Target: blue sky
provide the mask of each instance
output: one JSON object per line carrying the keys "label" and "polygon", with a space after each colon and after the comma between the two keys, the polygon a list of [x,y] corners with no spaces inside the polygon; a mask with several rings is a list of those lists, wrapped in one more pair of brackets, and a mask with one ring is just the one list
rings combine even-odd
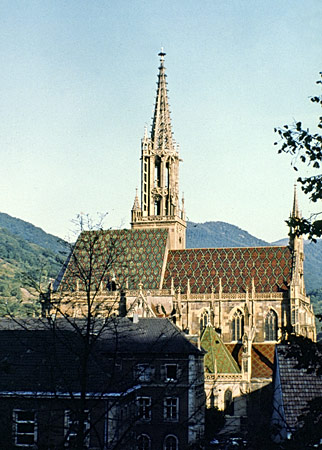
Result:
{"label": "blue sky", "polygon": [[[79,213],[109,212],[105,226],[128,227],[136,187],[140,185],[140,142],[146,124],[150,130],[159,61],[157,55],[162,45],[167,54],[166,61],[174,137],[180,145],[182,160],[179,188],[184,192],[187,217],[194,222],[225,221],[236,225],[265,240],[273,241],[288,235],[285,222],[292,204],[293,186],[296,176],[288,155],[277,155],[273,128],[296,119],[313,127],[320,112],[307,98],[320,91],[315,83],[322,68],[322,2],[318,0],[229,0],[170,1],[26,0],[1,0],[0,5],[0,153],[0,211],[31,222],[49,232],[65,238],[72,228],[71,220]],[[300,193],[300,205],[304,215],[318,210]]]}

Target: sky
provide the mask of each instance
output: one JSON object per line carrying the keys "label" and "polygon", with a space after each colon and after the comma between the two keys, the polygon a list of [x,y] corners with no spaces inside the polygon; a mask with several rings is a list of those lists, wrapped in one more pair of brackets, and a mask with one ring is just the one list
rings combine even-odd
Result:
{"label": "sky", "polygon": [[[310,102],[309,97],[320,93],[316,81],[322,68],[322,0],[165,0],[161,1],[129,0],[0,0],[0,211],[32,223],[57,236],[68,238],[77,214],[107,213],[106,227],[128,227],[136,188],[140,186],[140,143],[146,125],[150,131],[158,72],[160,47],[164,48],[174,138],[181,145],[180,190],[184,193],[187,218],[192,222],[223,221],[236,225],[257,237],[272,242],[287,236],[286,220],[292,207],[293,187],[298,174],[293,169],[290,155],[277,155],[275,128],[299,120],[314,130],[320,112],[317,105]],[[300,208],[305,216],[317,211],[321,205],[312,203],[299,191]],[[301,175],[310,174],[304,167]]]}

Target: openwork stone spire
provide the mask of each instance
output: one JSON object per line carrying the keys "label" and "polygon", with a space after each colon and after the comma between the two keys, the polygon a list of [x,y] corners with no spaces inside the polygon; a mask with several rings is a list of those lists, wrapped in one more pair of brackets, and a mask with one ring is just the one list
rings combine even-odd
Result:
{"label": "openwork stone spire", "polygon": [[162,49],[159,54],[160,60],[157,89],[151,133],[149,137],[146,128],[141,144],[141,209],[137,208],[138,201],[132,211],[132,228],[169,228],[170,244],[170,249],[180,249],[185,248],[185,234],[186,226],[184,208],[180,208],[179,195],[179,156],[178,147],[173,138],[171,124],[164,60],[165,54]]}
{"label": "openwork stone spire", "polygon": [[167,90],[167,86],[164,62],[165,54],[162,49],[158,56],[160,56],[160,62],[158,78],[156,99],[151,134],[151,139],[154,150],[158,151],[174,151],[170,114]]}

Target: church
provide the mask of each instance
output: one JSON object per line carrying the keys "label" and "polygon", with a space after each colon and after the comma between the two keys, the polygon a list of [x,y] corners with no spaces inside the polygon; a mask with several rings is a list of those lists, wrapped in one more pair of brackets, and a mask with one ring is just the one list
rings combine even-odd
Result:
{"label": "church", "polygon": [[[232,431],[242,429],[244,419],[249,415],[245,394],[256,393],[271,382],[275,345],[288,333],[294,332],[314,340],[316,336],[314,313],[305,289],[303,270],[304,253],[302,237],[292,236],[287,246],[186,249],[186,222],[184,200],[179,194],[179,150],[172,133],[164,59],[166,54],[161,50],[153,120],[150,134],[146,128],[141,144],[141,195],[136,194],[131,212],[131,229],[113,230],[91,230],[82,232],[56,281],[50,286],[49,294],[43,302],[44,314],[60,313],[82,318],[91,304],[92,314],[102,317],[113,315],[131,317],[134,321],[141,317],[169,318],[193,341],[207,352],[205,358],[205,387],[208,406],[215,406],[226,412],[226,424]],[[300,217],[295,189],[292,217]]]}

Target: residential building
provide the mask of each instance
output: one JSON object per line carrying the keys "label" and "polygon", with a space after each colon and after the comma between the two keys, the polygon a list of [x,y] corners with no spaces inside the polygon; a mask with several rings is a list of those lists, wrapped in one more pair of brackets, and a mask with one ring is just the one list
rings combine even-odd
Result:
{"label": "residential building", "polygon": [[[300,340],[297,342],[293,340],[291,343],[277,345],[275,351],[274,390],[273,390],[272,431],[273,440],[278,443],[293,439],[297,444],[307,448],[321,447],[322,443],[322,434],[321,430],[322,420],[321,403],[322,405],[322,384],[321,361],[322,357],[321,346]],[[304,425],[306,427],[301,430]]]}
{"label": "residential building", "polygon": [[[87,335],[87,321],[61,318],[54,321],[32,320],[20,322],[8,320],[0,320],[0,447],[8,449],[26,448],[49,449],[80,448],[79,437],[84,449],[98,450],[121,449],[157,450],[186,448],[204,437],[204,402],[203,361],[204,353],[188,341],[182,332],[169,321],[152,318],[132,320],[118,317],[104,321],[91,319],[91,330]],[[80,427],[84,434],[80,436]]]}

